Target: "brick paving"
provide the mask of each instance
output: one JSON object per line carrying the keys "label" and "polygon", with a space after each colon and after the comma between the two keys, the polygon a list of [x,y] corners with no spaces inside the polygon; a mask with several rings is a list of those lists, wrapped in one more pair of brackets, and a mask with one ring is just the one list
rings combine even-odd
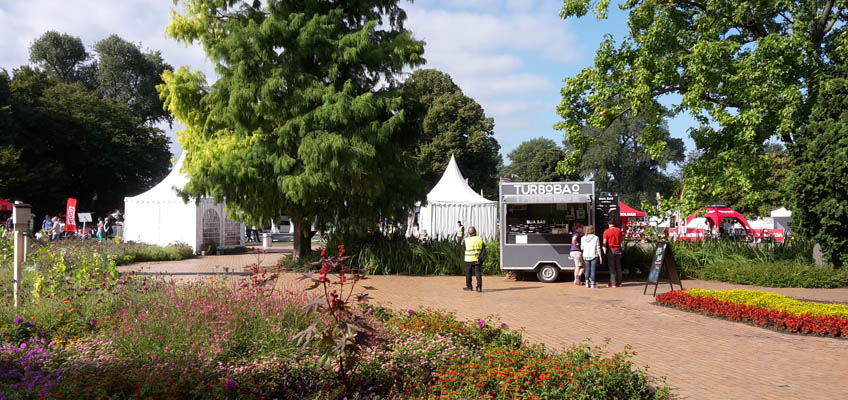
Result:
{"label": "brick paving", "polygon": [[[375,303],[401,310],[427,307],[455,311],[461,319],[472,319],[494,314],[513,328],[524,328],[526,339],[560,349],[589,338],[597,344],[610,337],[610,351],[619,351],[629,343],[637,353],[635,360],[639,365],[646,365],[653,376],[664,376],[678,399],[848,399],[848,340],[789,334],[654,305],[651,295],[642,295],[643,284],[632,282],[621,288],[586,289],[567,282],[548,284],[532,281],[508,282],[499,277],[484,277],[484,293],[462,291],[464,277],[444,277],[373,276],[368,284],[376,288],[371,294]],[[215,256],[169,263],[148,263],[123,268],[155,272],[215,272],[227,267],[238,267],[255,262],[255,255]],[[848,289],[766,289],[793,297],[813,300],[848,303]],[[686,288],[724,289],[756,287],[715,282],[683,281]],[[282,285],[295,286],[296,274],[284,274]],[[274,265],[278,257],[269,254],[262,265]],[[668,290],[668,286],[660,286],[660,292]],[[274,251],[285,252],[284,247]]]}

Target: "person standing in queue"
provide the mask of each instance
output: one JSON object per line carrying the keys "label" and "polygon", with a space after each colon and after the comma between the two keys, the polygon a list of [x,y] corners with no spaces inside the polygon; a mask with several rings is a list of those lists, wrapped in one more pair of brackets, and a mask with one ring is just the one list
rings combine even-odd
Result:
{"label": "person standing in queue", "polygon": [[608,222],[609,227],[603,234],[603,241],[604,247],[608,249],[607,258],[610,277],[609,287],[620,287],[622,283],[622,268],[621,263],[622,251],[621,244],[623,235],[621,229],[615,226],[615,221],[611,219]]}
{"label": "person standing in queue", "polygon": [[581,239],[583,232],[583,224],[577,223],[572,234],[570,253],[570,257],[574,260],[575,266],[575,272],[574,285],[581,285],[581,277],[584,272],[585,263],[583,257],[581,249]]}
{"label": "person standing in queue", "polygon": [[486,252],[486,248],[482,238],[478,236],[475,227],[470,226],[468,230],[469,237],[463,239],[464,247],[464,261],[466,277],[466,286],[463,290],[469,291],[473,290],[472,285],[472,268],[476,276],[476,280],[477,284],[476,288],[477,292],[482,292],[482,260],[484,260]]}
{"label": "person standing in queue", "polygon": [[464,226],[463,226],[461,221],[456,222],[458,225],[455,236],[457,243],[462,243],[464,239],[465,235],[465,231]]}
{"label": "person standing in queue", "polygon": [[581,239],[582,256],[585,263],[586,287],[589,288],[596,288],[596,272],[597,268],[603,261],[603,256],[599,238],[595,234],[595,227],[589,224],[586,228],[586,233]]}

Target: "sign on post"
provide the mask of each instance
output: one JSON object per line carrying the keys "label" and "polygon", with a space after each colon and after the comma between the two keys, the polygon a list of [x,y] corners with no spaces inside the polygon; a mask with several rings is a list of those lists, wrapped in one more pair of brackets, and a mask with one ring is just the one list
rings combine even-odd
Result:
{"label": "sign on post", "polygon": [[14,235],[14,249],[13,272],[13,287],[14,307],[18,308],[18,295],[20,287],[22,265],[25,260],[25,247],[26,245],[23,234],[28,228],[30,217],[31,206],[23,203],[19,201],[15,201],[13,211]]}
{"label": "sign on post", "polygon": [[656,248],[646,284],[642,294],[646,294],[649,285],[654,283],[654,290],[653,295],[656,296],[658,286],[661,272],[664,266],[668,274],[670,289],[674,291],[674,284],[680,285],[680,290],[683,290],[682,283],[679,276],[676,263],[671,248],[667,242],[659,242]]}

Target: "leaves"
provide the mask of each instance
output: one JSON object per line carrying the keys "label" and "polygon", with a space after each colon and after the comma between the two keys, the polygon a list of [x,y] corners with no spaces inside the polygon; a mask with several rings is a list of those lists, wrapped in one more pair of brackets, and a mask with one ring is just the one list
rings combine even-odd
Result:
{"label": "leaves", "polygon": [[404,13],[395,1],[364,1],[353,7],[337,7],[336,2],[324,1],[291,4],[279,1],[264,2],[261,11],[242,1],[223,3],[210,0],[181,0],[167,30],[168,35],[184,43],[199,43],[213,62],[220,78],[208,86],[201,75],[184,68],[165,76],[166,84],[158,88],[169,109],[186,127],[178,136],[188,154],[185,169],[191,180],[185,189],[187,196],[207,196],[222,200],[236,213],[255,220],[290,215],[296,228],[297,257],[311,227],[324,230],[332,223],[335,236],[360,235],[373,229],[374,215],[401,215],[426,194],[415,167],[414,151],[418,137],[417,131],[409,130],[396,77],[405,69],[422,63],[423,42],[415,40],[403,27]]}
{"label": "leaves", "polygon": [[[822,84],[844,62],[842,29],[837,27],[848,19],[844,4],[832,2],[811,11],[807,2],[784,2],[770,1],[753,4],[737,0],[661,2],[653,0],[625,1],[620,7],[629,11],[628,36],[617,41],[608,36],[597,51],[593,65],[566,79],[558,112],[563,120],[555,126],[564,132],[574,150],[560,164],[560,171],[566,173],[577,171],[595,140],[582,129],[586,124],[604,130],[625,114],[645,116],[647,124],[641,145],[654,160],[660,160],[668,140],[656,134],[662,125],[664,95],[679,95],[681,100],[671,108],[671,114],[687,113],[701,125],[689,131],[701,155],[683,169],[685,191],[684,195],[696,202],[719,200],[728,193],[741,193],[740,203],[760,204],[759,194],[766,186],[763,177],[768,165],[764,146],[773,138],[789,146],[810,133],[803,129]],[[590,11],[603,18],[610,3],[566,0],[560,13],[563,18],[581,17]]]}

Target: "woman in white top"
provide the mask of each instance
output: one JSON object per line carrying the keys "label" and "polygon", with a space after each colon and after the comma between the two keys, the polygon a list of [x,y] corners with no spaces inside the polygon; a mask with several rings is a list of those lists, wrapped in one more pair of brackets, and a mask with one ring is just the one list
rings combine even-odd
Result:
{"label": "woman in white top", "polygon": [[595,288],[596,286],[595,282],[596,270],[599,264],[603,262],[603,257],[599,238],[595,234],[595,228],[591,225],[585,226],[585,234],[581,239],[581,243],[582,257],[585,263],[586,287],[589,288]]}

